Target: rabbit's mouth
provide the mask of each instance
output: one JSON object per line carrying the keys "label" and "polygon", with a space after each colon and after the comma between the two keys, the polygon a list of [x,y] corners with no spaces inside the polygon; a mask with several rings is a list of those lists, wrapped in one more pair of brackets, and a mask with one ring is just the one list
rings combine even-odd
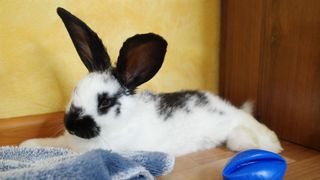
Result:
{"label": "rabbit's mouth", "polygon": [[95,137],[99,135],[100,133],[100,128],[95,122],[93,118],[89,115],[82,115],[82,109],[74,106],[72,105],[70,108],[69,112],[66,113],[64,117],[64,124],[67,131],[72,135],[78,136],[78,137],[86,139],[90,139]]}

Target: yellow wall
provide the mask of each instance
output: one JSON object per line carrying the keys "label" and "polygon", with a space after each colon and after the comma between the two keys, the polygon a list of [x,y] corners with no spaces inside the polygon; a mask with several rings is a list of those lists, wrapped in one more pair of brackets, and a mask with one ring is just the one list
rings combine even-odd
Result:
{"label": "yellow wall", "polygon": [[155,32],[161,35],[167,40],[169,45],[164,66],[154,78],[140,89],[148,88],[158,92],[165,91],[173,91],[183,89],[204,89],[217,92],[218,68],[218,48],[220,4],[219,0],[174,0],[154,1],[146,0],[138,1],[130,0],[114,1],[110,0],[102,1],[66,1],[60,0],[55,1],[43,0],[32,1],[10,0],[0,1],[0,118],[38,114],[60,111],[64,110],[65,106],[69,99],[71,92],[77,81],[87,73],[78,56],[63,24],[56,14],[56,8],[60,6],[65,8],[79,17],[98,33],[107,47],[112,61],[117,58],[119,49],[126,38],[137,33]]}

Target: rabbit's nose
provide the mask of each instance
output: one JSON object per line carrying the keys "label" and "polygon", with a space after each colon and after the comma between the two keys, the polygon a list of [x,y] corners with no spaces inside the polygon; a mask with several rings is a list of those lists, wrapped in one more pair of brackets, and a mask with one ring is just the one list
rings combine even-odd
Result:
{"label": "rabbit's nose", "polygon": [[69,133],[69,134],[77,136],[83,138],[88,139],[93,138],[99,135],[100,133],[100,128],[96,123],[92,117],[92,116],[85,114],[82,113],[84,112],[80,109],[82,108],[71,107],[64,117],[64,124],[66,129]]}
{"label": "rabbit's nose", "polygon": [[72,104],[69,109],[65,114],[64,118],[64,122],[65,126],[66,124],[71,122],[80,118],[83,113],[83,109],[80,107],[76,107],[76,106]]}

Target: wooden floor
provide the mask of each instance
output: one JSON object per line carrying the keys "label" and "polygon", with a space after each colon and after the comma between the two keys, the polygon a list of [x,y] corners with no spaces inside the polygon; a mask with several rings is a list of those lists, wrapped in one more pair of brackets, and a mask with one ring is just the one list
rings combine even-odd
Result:
{"label": "wooden floor", "polygon": [[[203,180],[222,179],[222,171],[226,163],[234,154],[234,152],[230,151],[223,147],[213,149],[202,152],[193,153],[188,155],[177,158],[174,170],[169,175],[158,178],[161,180]],[[302,147],[288,142],[281,142],[285,150],[279,155],[285,158],[288,164],[286,173],[284,179],[295,179],[299,180],[320,179],[320,152]]]}

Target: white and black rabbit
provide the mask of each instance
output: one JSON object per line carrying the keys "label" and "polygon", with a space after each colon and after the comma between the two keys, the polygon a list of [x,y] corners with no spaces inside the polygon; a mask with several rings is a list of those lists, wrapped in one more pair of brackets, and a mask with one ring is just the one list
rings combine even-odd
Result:
{"label": "white and black rabbit", "polygon": [[186,91],[156,94],[148,91],[141,93],[135,93],[136,87],[148,81],[155,75],[162,65],[166,52],[167,42],[160,36],[152,33],[136,35],[126,40],[121,48],[116,67],[112,67],[109,57],[103,44],[95,32],[90,29],[85,23],[64,9],[58,7],[57,11],[62,20],[83,63],[90,73],[78,83],[74,91],[70,102],[66,110],[64,121],[66,131],[62,136],[55,138],[32,139],[22,142],[21,146],[44,146],[67,147],[79,152],[84,152],[96,148],[111,149],[117,151],[137,150],[160,151],[169,153],[177,156],[192,152],[215,147],[225,143],[230,150],[238,151],[253,148],[265,149],[275,152],[280,152],[282,148],[275,133],[257,121],[248,113],[231,105],[227,102],[210,93],[202,91]]}

